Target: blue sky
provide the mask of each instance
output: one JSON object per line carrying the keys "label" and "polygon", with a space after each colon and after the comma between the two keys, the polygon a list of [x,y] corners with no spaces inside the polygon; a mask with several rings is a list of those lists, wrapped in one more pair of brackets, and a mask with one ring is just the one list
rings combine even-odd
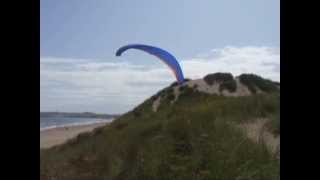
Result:
{"label": "blue sky", "polygon": [[[41,56],[40,60],[41,68],[40,92],[41,100],[41,111],[75,111],[114,112],[119,113],[127,111],[174,80],[169,70],[154,58],[140,52],[133,51],[120,58],[114,56],[115,51],[121,46],[130,43],[143,43],[161,47],[173,53],[182,64],[186,77],[200,78],[207,73],[218,71],[228,71],[237,74],[244,72],[255,72],[268,78],[280,81],[280,48],[280,4],[278,0],[178,0],[174,1],[166,0],[89,0],[41,0],[41,22],[40,26]],[[146,78],[146,75],[154,75]]]}

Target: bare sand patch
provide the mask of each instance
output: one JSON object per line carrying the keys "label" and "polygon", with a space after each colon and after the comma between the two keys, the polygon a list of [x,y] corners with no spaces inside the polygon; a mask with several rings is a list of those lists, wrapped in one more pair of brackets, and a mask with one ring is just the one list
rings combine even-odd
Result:
{"label": "bare sand patch", "polygon": [[257,143],[265,143],[269,150],[279,158],[280,156],[280,135],[276,137],[270,132],[266,130],[266,125],[269,120],[270,119],[264,118],[262,119],[258,119],[253,122],[247,123],[243,123],[238,126],[244,131],[248,138]]}

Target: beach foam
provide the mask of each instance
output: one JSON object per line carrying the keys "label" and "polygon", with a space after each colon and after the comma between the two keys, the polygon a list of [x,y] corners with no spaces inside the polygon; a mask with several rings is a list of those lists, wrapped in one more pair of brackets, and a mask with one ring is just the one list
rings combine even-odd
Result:
{"label": "beach foam", "polygon": [[44,127],[40,127],[40,132],[42,131],[58,128],[64,128],[80,126],[88,125],[92,125],[102,123],[107,123],[112,121],[115,119],[97,119],[99,120],[94,120],[83,122],[79,122],[69,123],[58,125],[52,125]]}

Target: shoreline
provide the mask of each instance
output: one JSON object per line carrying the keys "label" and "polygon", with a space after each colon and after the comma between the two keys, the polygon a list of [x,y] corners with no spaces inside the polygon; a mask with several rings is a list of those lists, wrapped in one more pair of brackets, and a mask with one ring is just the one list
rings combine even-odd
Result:
{"label": "shoreline", "polygon": [[53,146],[61,144],[72,138],[76,137],[79,134],[84,132],[88,132],[94,130],[94,129],[105,125],[111,122],[98,122],[96,123],[86,124],[69,126],[46,129],[40,130],[40,149],[44,149],[49,148]]}
{"label": "shoreline", "polygon": [[99,119],[95,121],[86,122],[76,123],[71,123],[63,125],[55,125],[43,128],[40,128],[40,132],[43,131],[45,131],[58,128],[66,128],[75,127],[89,125],[104,123],[109,123],[113,121],[115,119]]}

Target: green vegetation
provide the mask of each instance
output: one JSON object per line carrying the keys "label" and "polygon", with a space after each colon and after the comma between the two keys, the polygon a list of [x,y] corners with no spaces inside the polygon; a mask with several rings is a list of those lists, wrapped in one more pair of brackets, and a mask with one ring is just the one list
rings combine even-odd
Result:
{"label": "green vegetation", "polygon": [[278,86],[280,86],[280,82],[277,82],[273,81],[274,84]]}
{"label": "green vegetation", "polygon": [[[178,82],[176,81],[172,83],[169,87],[173,87],[178,85]],[[191,80],[190,78],[186,78],[185,77],[184,82],[187,82]]]}
{"label": "green vegetation", "polygon": [[191,79],[189,78],[185,78],[185,82],[191,81]]}
{"label": "green vegetation", "polygon": [[82,134],[65,144],[46,150],[41,150],[40,157],[40,179],[80,180],[84,179],[97,180],[107,179],[116,180],[207,180],[214,179],[218,180],[245,179],[279,179],[280,163],[267,148],[266,145],[253,142],[235,125],[246,122],[253,122],[260,118],[271,118],[268,129],[278,137],[280,130],[280,96],[279,91],[262,94],[255,94],[251,96],[231,97],[204,94],[186,86],[180,87],[181,94],[178,100],[173,104],[169,103],[173,91],[167,88],[159,92],[156,97],[160,95],[169,99],[166,101],[162,101],[156,113],[152,111],[152,104],[154,97],[147,100],[133,110],[123,115],[105,127],[99,128],[92,132]]}
{"label": "green vegetation", "polygon": [[230,91],[231,92],[235,92],[237,87],[236,81],[233,79],[229,81],[225,81],[222,83],[221,84],[219,88],[220,92],[224,90],[225,89]]}
{"label": "green vegetation", "polygon": [[215,73],[213,74],[208,74],[208,75],[204,77],[204,80],[207,84],[212,85],[215,83],[220,83],[220,92],[224,90],[225,89],[231,92],[235,92],[237,87],[236,81],[234,79],[232,74],[228,73]]}
{"label": "green vegetation", "polygon": [[178,85],[178,82],[176,81],[172,83],[169,87],[173,87]]}
{"label": "green vegetation", "polygon": [[194,93],[196,93],[196,90],[193,86],[192,88],[186,85],[185,86],[181,86],[179,89],[180,93],[179,98],[182,97],[186,96],[190,96]]}
{"label": "green vegetation", "polygon": [[280,83],[274,82],[270,80],[264,79],[262,77],[252,74],[243,74],[239,76],[240,82],[246,85],[252,93],[256,93],[258,88],[263,91],[266,92],[273,92],[278,91],[277,85],[280,85]]}
{"label": "green vegetation", "polygon": [[216,82],[220,82],[229,81],[233,80],[233,75],[230,73],[212,73],[214,74],[209,74],[207,75],[203,78],[207,84],[212,85]]}

